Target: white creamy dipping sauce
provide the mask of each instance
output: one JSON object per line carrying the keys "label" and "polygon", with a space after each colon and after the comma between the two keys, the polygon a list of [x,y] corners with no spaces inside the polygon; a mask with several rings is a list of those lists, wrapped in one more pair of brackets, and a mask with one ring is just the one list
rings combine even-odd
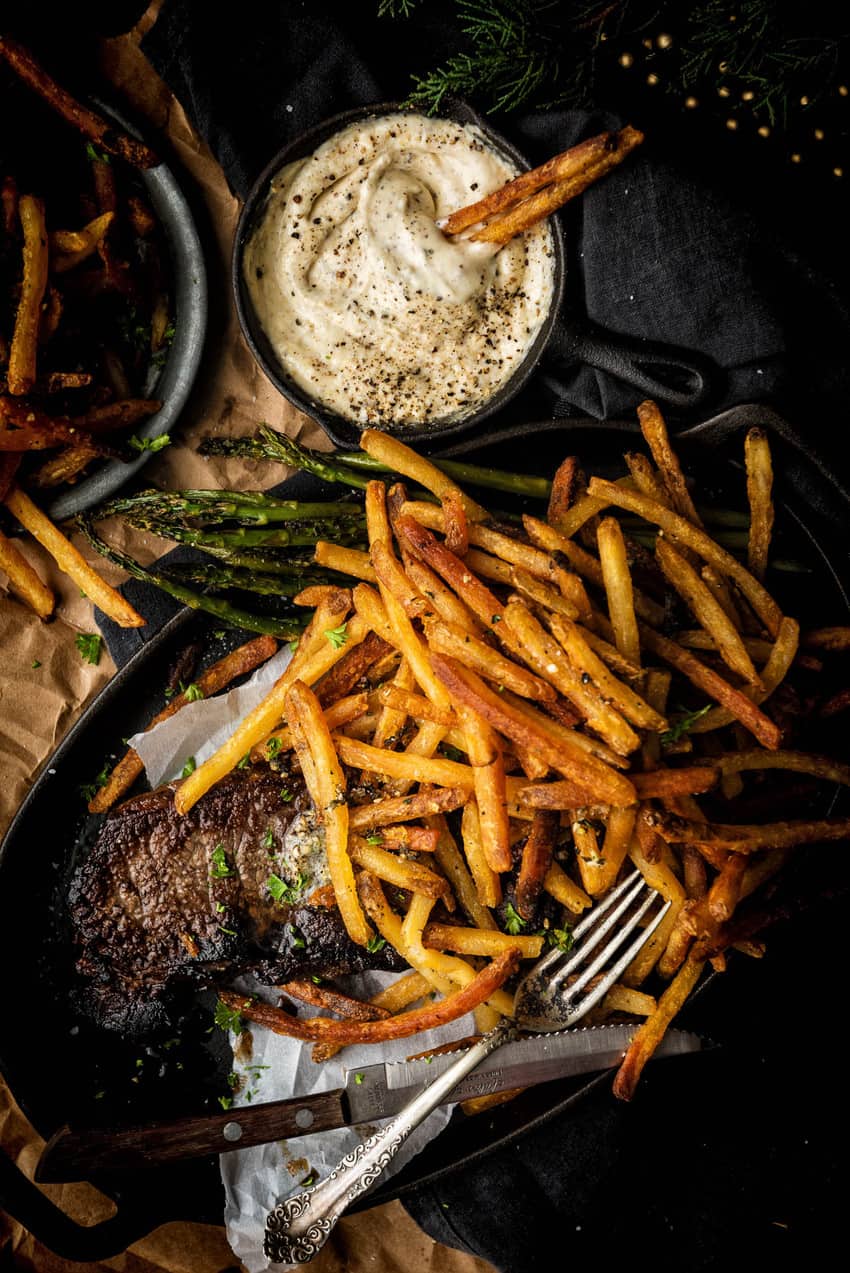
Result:
{"label": "white creamy dipping sauce", "polygon": [[477,127],[413,114],[399,113],[358,121],[332,136],[309,157],[286,166],[277,174],[244,256],[245,280],[256,315],[287,377],[318,405],[359,424],[420,426],[463,419],[487,402],[515,373],[550,311],[554,286],[554,243],[546,221],[501,246],[446,239],[435,221],[493,192],[520,170],[494,150]]}

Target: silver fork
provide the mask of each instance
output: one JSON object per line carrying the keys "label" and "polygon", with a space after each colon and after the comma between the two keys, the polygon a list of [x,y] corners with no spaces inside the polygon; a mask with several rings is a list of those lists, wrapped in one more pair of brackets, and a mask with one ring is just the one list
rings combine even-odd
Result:
{"label": "silver fork", "polygon": [[559,1031],[575,1024],[603,997],[651,936],[669,909],[668,901],[627,946],[628,939],[653,906],[659,895],[637,871],[616,887],[573,929],[573,943],[568,953],[555,948],[538,961],[517,987],[514,1018],[503,1018],[495,1028],[459,1057],[458,1061],[427,1086],[390,1122],[341,1160],[336,1169],[315,1186],[278,1202],[267,1218],[264,1248],[267,1258],[276,1263],[306,1263],[316,1255],[348,1206],[373,1186],[415,1128],[447,1098],[460,1081],[496,1049],[522,1031],[537,1033]]}

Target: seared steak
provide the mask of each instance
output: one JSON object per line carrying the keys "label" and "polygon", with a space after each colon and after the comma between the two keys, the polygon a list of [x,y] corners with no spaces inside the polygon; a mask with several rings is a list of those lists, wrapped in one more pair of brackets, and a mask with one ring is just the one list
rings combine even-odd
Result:
{"label": "seared steak", "polygon": [[79,971],[86,980],[85,1005],[104,1025],[136,1033],[163,1018],[166,1001],[180,988],[228,984],[238,974],[251,973],[268,985],[311,974],[331,976],[373,968],[401,968],[401,960],[388,945],[374,954],[350,941],[335,906],[321,905],[329,893],[323,834],[304,786],[264,768],[232,772],[182,817],[174,811],[172,788],[164,788],[129,800],[108,816],[92,849],[70,883],[69,904]]}

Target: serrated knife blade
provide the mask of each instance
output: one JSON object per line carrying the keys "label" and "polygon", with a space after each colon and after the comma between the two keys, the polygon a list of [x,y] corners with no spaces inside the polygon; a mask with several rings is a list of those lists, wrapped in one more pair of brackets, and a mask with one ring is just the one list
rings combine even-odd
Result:
{"label": "serrated knife blade", "polygon": [[[136,1127],[77,1130],[61,1127],[47,1143],[35,1170],[38,1182],[87,1179],[106,1171],[142,1168],[347,1126],[377,1121],[393,1115],[458,1058],[459,1050],[416,1060],[380,1063],[345,1071],[345,1087],[304,1097],[240,1107],[226,1112]],[[619,1063],[637,1027],[633,1025],[607,1025],[566,1030],[505,1043],[454,1088],[445,1104],[452,1104],[469,1098],[611,1068]],[[698,1035],[673,1028],[665,1036],[653,1056],[662,1057],[698,1052],[705,1046]]]}

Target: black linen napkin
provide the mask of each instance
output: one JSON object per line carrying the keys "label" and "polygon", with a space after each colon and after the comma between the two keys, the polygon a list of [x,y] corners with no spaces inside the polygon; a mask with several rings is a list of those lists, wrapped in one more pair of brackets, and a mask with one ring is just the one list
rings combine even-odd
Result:
{"label": "black linen napkin", "polygon": [[[604,1084],[584,1104],[475,1166],[403,1199],[409,1211],[430,1235],[511,1273],[582,1259],[606,1269],[640,1253],[653,1269],[736,1268],[754,1253],[782,1262],[802,1239],[809,1254],[831,1238],[840,1213],[841,1149],[847,1131],[840,1056],[820,1041],[832,1014],[829,984],[802,975],[801,965],[833,967],[841,946],[833,921],[819,917],[789,937],[771,939],[770,973],[745,960],[700,1003],[700,1024],[723,1042],[714,1052],[648,1068],[632,1107],[617,1106]],[[813,444],[839,461],[848,389],[847,344],[850,322],[840,293],[747,208],[752,205],[665,154],[664,138],[649,137],[642,151],[565,213],[570,271],[568,301],[604,327],[698,351],[717,363],[724,373],[713,409],[747,400],[772,403],[794,422],[803,453]],[[276,149],[306,128],[348,107],[404,97],[411,73],[443,57],[457,35],[442,3],[425,4],[412,22],[391,29],[375,21],[375,5],[241,0],[227,20],[213,19],[201,0],[167,0],[143,47],[219,158],[234,191],[242,196]],[[554,352],[525,394],[509,408],[511,420],[587,414],[596,417],[631,414],[643,395],[588,367],[563,367]],[[551,112],[501,120],[505,133],[535,162],[616,121],[607,113]],[[178,607],[140,584],[125,587],[147,617],[149,634]],[[122,663],[144,638],[103,624],[112,655]],[[789,1002],[806,1004],[807,1031],[789,1026]],[[674,428],[694,423],[688,414],[673,418]]]}

